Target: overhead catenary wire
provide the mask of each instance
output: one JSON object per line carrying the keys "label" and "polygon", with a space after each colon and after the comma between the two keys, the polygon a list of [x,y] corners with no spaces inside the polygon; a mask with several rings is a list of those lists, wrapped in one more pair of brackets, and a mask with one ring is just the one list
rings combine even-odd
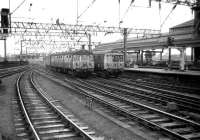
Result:
{"label": "overhead catenary wire", "polygon": [[131,2],[123,15],[122,19],[121,20],[122,22],[123,20],[130,9],[135,0],[131,0]]}
{"label": "overhead catenary wire", "polygon": [[177,7],[178,3],[178,1],[172,8],[170,12],[166,17],[160,26],[160,30],[161,29],[169,17],[175,9]]}
{"label": "overhead catenary wire", "polygon": [[24,3],[26,0],[24,0],[10,13],[12,14],[18,10]]}
{"label": "overhead catenary wire", "polygon": [[159,8],[159,23],[160,27],[159,28],[161,32],[161,27],[162,29],[161,24],[161,8]]}
{"label": "overhead catenary wire", "polygon": [[141,8],[150,8],[151,6],[151,0],[149,0],[149,6],[148,7],[140,6],[133,5],[135,1],[136,0],[131,0],[131,1],[128,7],[123,15],[122,19],[121,17],[121,22],[123,22],[123,20],[129,11],[132,7]]}
{"label": "overhead catenary wire", "polygon": [[78,16],[77,17],[78,20],[85,12],[86,14],[86,12],[96,1],[97,0],[93,0],[82,13]]}
{"label": "overhead catenary wire", "polygon": [[120,13],[121,15],[120,10],[120,0],[118,0],[119,7],[118,8],[118,12],[119,22],[118,20],[119,24],[119,28],[120,26],[120,15],[121,17]]}

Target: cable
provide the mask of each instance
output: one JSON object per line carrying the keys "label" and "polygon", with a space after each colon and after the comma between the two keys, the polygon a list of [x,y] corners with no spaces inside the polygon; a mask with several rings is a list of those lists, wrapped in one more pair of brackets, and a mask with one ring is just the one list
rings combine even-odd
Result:
{"label": "cable", "polygon": [[162,29],[161,24],[162,26],[161,21],[161,9],[159,7],[159,22],[160,28],[159,26],[161,32],[161,27]]}
{"label": "cable", "polygon": [[77,18],[78,19],[91,7],[96,1],[97,0],[93,0],[87,7]]}
{"label": "cable", "polygon": [[12,14],[21,7],[26,0],[24,0],[15,8],[17,9],[13,10],[14,11],[10,13]]}
{"label": "cable", "polygon": [[120,0],[118,0],[119,7],[118,8],[118,12],[119,22],[118,20],[119,24],[119,28],[120,26],[121,22],[120,19],[120,15],[121,17],[120,13],[121,15],[120,10]]}
{"label": "cable", "polygon": [[125,12],[121,20],[122,22],[123,20],[131,7],[131,6],[134,2],[136,0],[131,0],[131,2],[129,6]]}
{"label": "cable", "polygon": [[164,20],[160,26],[161,29],[162,27],[165,23],[171,14],[175,9],[178,4],[178,1],[173,7],[169,14],[167,16]]}
{"label": "cable", "polygon": [[136,1],[135,0],[131,0],[130,4],[124,14],[121,20],[123,23],[123,20],[130,9],[132,7],[146,8],[150,8],[149,7],[137,6],[136,6],[132,4]]}

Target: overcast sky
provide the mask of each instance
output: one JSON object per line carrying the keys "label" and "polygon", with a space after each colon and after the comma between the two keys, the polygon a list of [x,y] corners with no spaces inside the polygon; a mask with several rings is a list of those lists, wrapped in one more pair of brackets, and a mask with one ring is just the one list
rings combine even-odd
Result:
{"label": "overcast sky", "polygon": [[[68,24],[76,24],[77,12],[77,0],[25,0],[21,7],[15,11],[12,15],[12,21],[26,21],[43,22],[54,23],[58,17],[61,22]],[[160,14],[159,13],[158,3],[154,2],[152,3],[152,7],[148,9],[148,0],[135,0],[134,4],[135,6],[130,7],[127,13],[125,13],[130,4],[131,0],[121,0],[120,5],[120,19],[123,20],[121,27],[142,28],[160,29],[160,25],[164,20],[171,10],[174,5],[162,3],[161,7]],[[79,24],[89,24],[107,26],[119,26],[119,0],[96,0],[91,6],[79,19]],[[189,7],[183,6],[177,6],[165,23],[162,28],[162,32],[167,32],[169,28],[173,26],[194,18]],[[93,0],[78,0],[78,13],[79,15],[91,4]],[[14,43],[12,39],[7,41],[8,47],[8,53],[12,53],[20,47]],[[23,0],[10,0],[11,12],[15,10],[16,8]],[[0,4],[0,8],[9,8],[9,0],[1,0]],[[0,40],[0,55],[3,55],[3,41]]]}

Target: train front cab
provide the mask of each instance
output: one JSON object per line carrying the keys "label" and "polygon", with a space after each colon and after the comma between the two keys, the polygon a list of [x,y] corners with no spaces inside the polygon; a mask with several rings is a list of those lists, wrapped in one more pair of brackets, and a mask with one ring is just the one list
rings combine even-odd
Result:
{"label": "train front cab", "polygon": [[118,76],[123,72],[124,64],[123,58],[123,54],[119,53],[108,53],[107,55],[106,53],[104,60],[105,58],[104,62],[105,61],[104,65],[105,65],[104,67],[109,74],[109,75],[117,77]]}
{"label": "train front cab", "polygon": [[93,73],[94,69],[94,62],[93,55],[91,54],[86,54],[84,55],[74,55],[73,58],[73,70],[75,75],[79,77],[85,78],[89,76]]}
{"label": "train front cab", "polygon": [[115,76],[116,77],[122,73],[123,72],[124,64],[123,58],[123,54],[119,53],[115,53],[111,52],[112,53],[99,53],[94,55],[95,67],[95,71],[97,74],[98,75],[105,77]]}

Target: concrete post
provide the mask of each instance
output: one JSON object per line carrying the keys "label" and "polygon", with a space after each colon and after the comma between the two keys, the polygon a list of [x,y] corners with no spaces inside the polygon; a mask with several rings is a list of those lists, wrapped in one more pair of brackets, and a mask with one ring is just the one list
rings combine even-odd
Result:
{"label": "concrete post", "polygon": [[141,52],[141,65],[143,65],[143,49]]}
{"label": "concrete post", "polygon": [[162,61],[162,52],[160,52],[160,61]]}
{"label": "concrete post", "polygon": [[196,5],[197,6],[193,7],[194,13],[194,34],[195,38],[198,38],[199,40],[200,36],[200,0],[198,0],[196,1]]}
{"label": "concrete post", "polygon": [[22,60],[22,41],[21,39],[21,43],[20,56],[20,63]]}
{"label": "concrete post", "polygon": [[28,57],[27,54],[28,56],[27,51],[27,46],[26,48],[26,61],[28,61]]}
{"label": "concrete post", "polygon": [[185,48],[181,48],[180,51],[181,55],[180,53],[181,60],[180,58],[180,70],[185,70]]}
{"label": "concrete post", "polygon": [[92,51],[91,46],[92,46],[91,43],[91,34],[89,33],[88,35],[89,39],[89,43],[88,48],[89,46],[89,52],[91,52]]}
{"label": "concrete post", "polygon": [[[194,27],[193,25],[194,29],[194,38],[199,40],[200,38],[200,0],[196,0],[196,5],[197,6],[193,7],[194,13]],[[197,47],[193,48],[194,50],[194,57],[193,55],[194,60],[193,58],[194,63],[197,63],[200,57],[200,49]]]}
{"label": "concrete post", "polygon": [[168,51],[169,51],[168,62],[168,68],[170,68],[171,62],[171,48],[169,46]]}
{"label": "concrete post", "polygon": [[136,62],[138,65],[138,51],[137,54],[136,52],[137,56]]}
{"label": "concrete post", "polygon": [[127,32],[127,28],[124,28],[123,32],[124,42],[123,41],[124,47],[124,62],[125,68],[127,66],[126,61],[127,63],[127,47],[126,49],[127,43],[127,37],[128,33]]}
{"label": "concrete post", "polygon": [[194,55],[194,50],[192,46],[191,49],[191,61],[195,60],[193,59]]}

